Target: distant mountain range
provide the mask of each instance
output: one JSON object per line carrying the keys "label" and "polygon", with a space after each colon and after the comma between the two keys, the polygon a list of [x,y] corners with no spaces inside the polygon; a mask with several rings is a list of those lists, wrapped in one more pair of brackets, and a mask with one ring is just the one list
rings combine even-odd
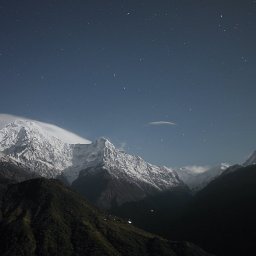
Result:
{"label": "distant mountain range", "polygon": [[[30,120],[16,120],[3,127],[0,131],[0,152],[14,161],[25,166],[31,172],[47,178],[59,178],[66,181],[69,184],[86,196],[93,193],[93,202],[103,208],[110,208],[112,204],[121,204],[128,201],[134,201],[139,200],[149,195],[160,192],[186,186],[179,178],[177,174],[174,170],[164,167],[159,167],[148,163],[138,156],[133,156],[117,149],[107,139],[101,138],[90,144],[70,144],[63,141],[56,137],[41,125]],[[88,191],[88,186],[92,188]]]}
{"label": "distant mountain range", "polygon": [[[68,250],[66,256],[90,251],[89,255],[128,255],[117,245],[122,242],[125,249],[130,248],[135,255],[207,255],[192,244],[171,243],[160,238],[149,240],[143,234],[139,237],[138,232],[118,219],[117,226],[111,222],[117,229],[113,230],[104,221],[114,218],[109,216],[117,215],[150,232],[154,232],[171,240],[188,240],[200,245],[205,249],[218,255],[248,255],[249,250],[253,249],[253,242],[256,237],[256,223],[254,219],[256,211],[256,151],[243,164],[232,166],[225,164],[209,168],[186,167],[175,170],[150,164],[138,156],[133,156],[115,148],[111,142],[104,138],[91,142],[59,128],[31,120],[19,119],[8,122],[6,118],[3,123],[0,119],[0,221],[0,235],[4,245],[0,247],[0,255],[17,255],[16,247],[21,243],[24,255],[41,255],[62,246]],[[70,222],[74,216],[73,211],[79,216],[78,209],[87,213],[87,209],[80,209],[73,199],[83,205],[85,204],[78,195],[56,181],[48,181],[39,177],[59,179],[93,204],[109,213],[105,216],[99,213],[99,218],[90,218],[84,231],[72,229],[82,224],[84,218],[76,219],[77,223]],[[65,245],[58,241],[54,241],[52,246],[46,237],[53,232],[64,238]],[[134,246],[134,241],[118,240],[119,232],[122,237],[129,234],[139,240],[139,246]],[[80,241],[77,246],[74,240],[80,235],[88,237],[90,243],[84,248]],[[21,240],[8,240],[3,236],[4,232],[14,237],[19,232]],[[49,188],[49,206],[42,195],[47,194]],[[55,227],[64,225],[65,230],[58,231]],[[110,241],[106,241],[109,232],[114,236]],[[45,222],[43,216],[50,216],[50,222]],[[43,247],[41,252],[37,247],[38,240]],[[148,247],[145,243],[153,244],[153,249]],[[62,193],[66,194],[64,202],[61,197]],[[17,246],[11,246],[10,241],[12,241]],[[92,210],[89,215],[97,214]],[[32,250],[34,254],[25,254]],[[38,227],[44,231],[40,234]],[[61,137],[57,134],[61,129]],[[50,223],[55,224],[52,229]]]}
{"label": "distant mountain range", "polygon": [[183,182],[189,186],[189,187],[194,193],[202,189],[209,183],[214,179],[222,174],[230,165],[228,164],[223,163],[219,165],[214,167],[197,167],[191,166],[193,167],[186,167],[180,168],[176,171],[179,177]]}
{"label": "distant mountain range", "polygon": [[[228,169],[231,171],[230,164],[224,163],[221,164],[213,167],[211,167],[189,166],[181,168],[180,168],[176,170],[179,177],[193,192],[196,192],[202,189],[213,180],[219,176],[223,173]],[[254,151],[243,164],[240,165],[244,166],[248,166],[251,165],[256,164],[256,151]]]}

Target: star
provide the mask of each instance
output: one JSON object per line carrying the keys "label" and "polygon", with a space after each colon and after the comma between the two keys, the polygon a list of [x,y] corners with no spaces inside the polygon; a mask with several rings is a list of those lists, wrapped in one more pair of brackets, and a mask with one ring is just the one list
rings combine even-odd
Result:
{"label": "star", "polygon": [[248,59],[246,57],[242,56],[241,59],[243,63],[247,63],[248,61]]}

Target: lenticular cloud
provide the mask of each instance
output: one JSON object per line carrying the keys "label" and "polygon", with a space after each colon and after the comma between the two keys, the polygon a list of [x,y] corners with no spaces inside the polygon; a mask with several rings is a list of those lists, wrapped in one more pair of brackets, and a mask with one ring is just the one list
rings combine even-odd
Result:
{"label": "lenticular cloud", "polygon": [[45,130],[48,134],[57,138],[64,142],[71,144],[89,144],[92,142],[75,134],[71,132],[52,124],[37,121],[22,117],[6,114],[0,114],[0,129],[1,129],[10,123],[14,122],[16,120],[26,120],[35,122]]}
{"label": "lenticular cloud", "polygon": [[150,122],[149,125],[176,125],[176,123],[168,121],[153,121],[155,122]]}

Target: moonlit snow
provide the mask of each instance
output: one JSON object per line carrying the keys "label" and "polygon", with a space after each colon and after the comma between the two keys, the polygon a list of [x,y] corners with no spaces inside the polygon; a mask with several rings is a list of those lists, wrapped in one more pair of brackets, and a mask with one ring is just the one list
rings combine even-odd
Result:
{"label": "moonlit snow", "polygon": [[[160,191],[172,188],[182,184],[174,170],[165,167],[161,167],[147,163],[140,157],[127,154],[117,149],[111,142],[104,138],[100,138],[92,143],[88,144],[89,140],[82,139],[79,144],[75,144],[75,135],[55,126],[22,118],[18,118],[8,115],[1,115],[0,118],[3,127],[0,131],[0,151],[24,164],[33,171],[44,177],[53,178],[63,174],[70,184],[77,178],[81,170],[92,168],[97,169],[98,165],[106,169],[113,178],[120,179],[126,179],[130,182],[141,184],[146,184],[153,189]],[[72,140],[72,144],[65,142],[68,140]],[[58,139],[63,136],[65,140]],[[85,140],[86,143],[80,143]]]}
{"label": "moonlit snow", "polygon": [[75,134],[71,132],[59,127],[55,125],[30,119],[22,117],[6,114],[0,114],[0,130],[8,124],[13,122],[16,120],[25,120],[34,122],[38,124],[44,131],[48,133],[48,135],[55,137],[66,143],[73,144],[89,144],[92,142]]}

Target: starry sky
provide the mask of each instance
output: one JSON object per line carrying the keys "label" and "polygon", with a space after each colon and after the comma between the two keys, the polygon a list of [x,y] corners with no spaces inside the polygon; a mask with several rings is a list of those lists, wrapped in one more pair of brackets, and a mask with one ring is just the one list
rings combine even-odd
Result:
{"label": "starry sky", "polygon": [[116,146],[134,154],[138,154],[151,163],[175,167],[190,165],[214,165],[222,162],[237,163],[243,161],[256,147],[256,99],[256,1],[238,0],[114,0],[36,0],[26,1],[0,0],[0,112],[17,115],[55,124],[92,140],[102,136],[109,138]]}

